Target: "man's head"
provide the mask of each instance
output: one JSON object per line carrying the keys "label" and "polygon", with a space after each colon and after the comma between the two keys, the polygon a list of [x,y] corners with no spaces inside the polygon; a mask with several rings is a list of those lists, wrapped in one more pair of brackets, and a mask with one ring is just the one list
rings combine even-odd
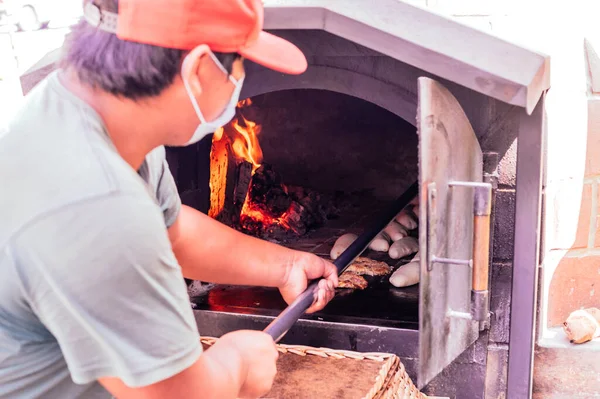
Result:
{"label": "man's head", "polygon": [[190,138],[199,118],[209,122],[219,118],[225,110],[236,90],[236,82],[244,77],[243,59],[247,58],[281,72],[297,74],[306,70],[306,61],[300,50],[290,43],[262,31],[262,2],[257,0],[85,0],[84,5],[84,19],[74,29],[67,42],[63,65],[75,72],[83,84],[120,98],[139,102],[167,95],[172,102],[181,102],[181,114],[169,116],[190,121],[190,128],[178,133],[170,145],[182,145]]}

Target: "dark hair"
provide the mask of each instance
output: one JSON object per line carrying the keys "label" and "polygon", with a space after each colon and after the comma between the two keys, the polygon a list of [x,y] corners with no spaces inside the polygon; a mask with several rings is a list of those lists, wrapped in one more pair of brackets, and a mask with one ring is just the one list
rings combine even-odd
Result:
{"label": "dark hair", "polygon": [[[83,83],[117,96],[135,100],[158,95],[171,84],[179,72],[184,50],[166,48],[145,44],[122,40],[114,34],[98,29],[82,19],[78,24],[74,26],[65,43],[62,65],[73,69]],[[226,69],[230,73],[234,61],[241,57],[235,53],[214,53]],[[101,9],[116,13],[118,9],[118,0],[87,0],[92,2]]]}

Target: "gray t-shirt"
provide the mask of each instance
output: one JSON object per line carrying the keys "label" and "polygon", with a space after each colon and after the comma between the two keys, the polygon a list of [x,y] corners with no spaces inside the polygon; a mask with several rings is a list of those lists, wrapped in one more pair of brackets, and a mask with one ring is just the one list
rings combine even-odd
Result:
{"label": "gray t-shirt", "polygon": [[166,227],[173,223],[180,209],[180,201],[161,146],[150,153],[137,174],[117,153],[98,114],[64,87],[55,71],[30,93],[21,110],[0,138],[0,398],[102,398],[111,396],[95,381],[101,376],[117,376],[129,386],[142,386],[162,380],[184,370],[197,360],[202,350],[181,270],[171,249]]}

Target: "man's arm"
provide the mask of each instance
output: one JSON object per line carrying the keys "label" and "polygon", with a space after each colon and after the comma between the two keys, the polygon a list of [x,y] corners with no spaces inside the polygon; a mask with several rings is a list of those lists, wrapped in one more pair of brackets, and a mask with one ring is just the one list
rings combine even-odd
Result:
{"label": "man's arm", "polygon": [[196,361],[192,366],[169,378],[150,385],[134,388],[129,387],[117,378],[100,378],[99,382],[116,397],[130,399],[195,398],[208,399],[251,398],[261,397],[271,389],[276,373],[276,361],[278,357],[278,353],[274,343],[269,335],[258,331],[236,331],[223,336]]}
{"label": "man's arm", "polygon": [[240,233],[187,206],[182,206],[176,220],[169,228],[169,236],[173,250],[182,268],[184,276],[191,279],[226,284],[278,287],[286,303],[290,303],[307,288],[307,281],[323,277],[319,284],[314,303],[306,312],[311,313],[321,309],[333,298],[338,281],[336,269],[334,265],[313,254],[293,250]]}
{"label": "man's arm", "polygon": [[334,295],[334,288],[337,284],[337,273],[335,267],[329,262],[312,254],[293,250],[242,234],[187,206],[182,206],[174,181],[164,157],[164,148],[159,148],[150,155],[150,180],[156,191],[156,197],[161,208],[168,230],[171,246],[186,278],[217,283],[277,287],[286,301],[291,303],[307,286],[308,280],[325,277],[320,283],[315,302],[307,312],[313,312],[322,308]]}
{"label": "man's arm", "polygon": [[208,350],[190,367],[171,377],[153,384],[136,388],[128,387],[119,378],[111,377],[102,378],[98,380],[115,398],[140,399],[186,398],[203,398],[207,399],[236,398],[241,386],[242,376],[241,365],[236,356],[231,356],[227,367],[223,364],[216,361],[211,354],[212,350]]}
{"label": "man's arm", "polygon": [[168,228],[168,233],[172,248],[186,278],[217,283],[279,287],[286,279],[297,252],[240,233],[220,223],[192,208],[181,204],[176,185],[166,160],[164,147],[159,147],[148,155],[148,180],[155,189],[156,196]]}
{"label": "man's arm", "polygon": [[216,283],[275,287],[279,287],[287,280],[288,274],[297,257],[304,256],[302,252],[296,251],[240,233],[196,210],[183,205],[176,220],[168,230],[173,250],[186,278]]}

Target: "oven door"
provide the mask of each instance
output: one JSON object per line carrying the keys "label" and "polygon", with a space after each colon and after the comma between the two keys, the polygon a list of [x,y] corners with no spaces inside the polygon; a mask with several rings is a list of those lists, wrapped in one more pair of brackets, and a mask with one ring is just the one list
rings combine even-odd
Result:
{"label": "oven door", "polygon": [[[455,98],[444,86],[432,79],[421,77],[418,81],[418,114],[420,194],[420,259],[421,265],[419,319],[419,363],[418,384],[420,389],[428,383],[478,338],[482,313],[487,317],[487,311],[475,310],[474,306],[485,306],[474,293],[479,289],[487,302],[487,258],[483,262],[484,269],[480,281],[486,281],[481,287],[474,279],[474,265],[489,255],[489,204],[483,204],[483,213],[487,212],[487,224],[478,229],[478,221],[484,220],[477,216],[485,197],[489,184],[482,182],[482,152],[475,134],[463,110]],[[479,233],[484,237],[482,241],[476,237]],[[487,227],[487,247],[484,241]]]}

